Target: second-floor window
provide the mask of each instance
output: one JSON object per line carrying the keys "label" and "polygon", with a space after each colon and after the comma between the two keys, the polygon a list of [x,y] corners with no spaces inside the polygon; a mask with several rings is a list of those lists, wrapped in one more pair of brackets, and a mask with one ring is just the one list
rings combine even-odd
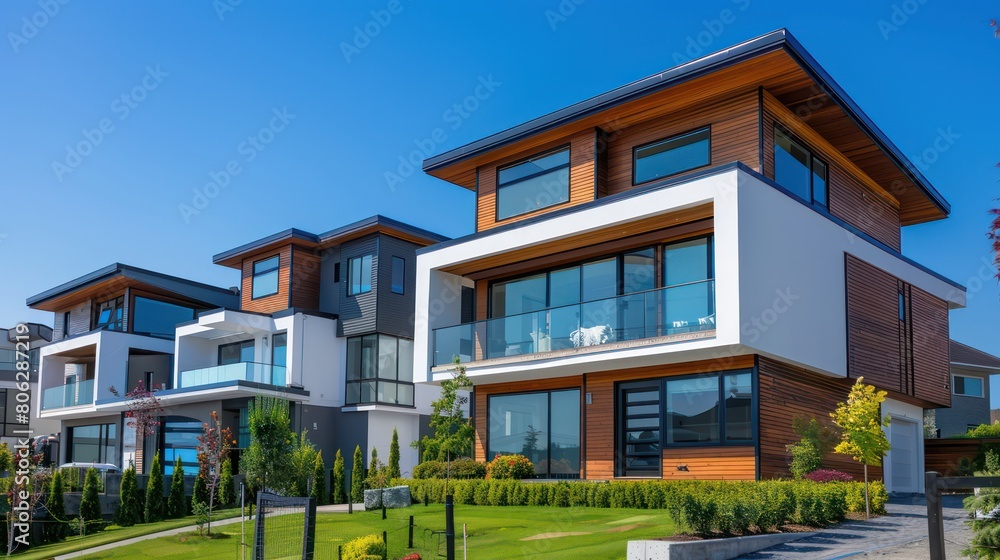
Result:
{"label": "second-floor window", "polygon": [[348,262],[348,274],[349,278],[348,291],[348,295],[355,295],[370,292],[372,288],[372,255],[365,255],[363,256],[351,258]]}
{"label": "second-floor window", "polygon": [[94,324],[94,329],[100,329],[122,331],[124,330],[124,297],[121,296],[102,302],[98,304]]}
{"label": "second-floor window", "polygon": [[812,152],[801,143],[780,128],[774,127],[774,181],[805,201],[826,208],[828,204],[828,168],[824,162],[816,158]]}
{"label": "second-floor window", "polygon": [[392,265],[391,292],[398,294],[404,294],[405,276],[405,261],[402,257],[392,256]]}
{"label": "second-floor window", "polygon": [[983,379],[978,377],[958,375],[953,375],[953,393],[957,395],[979,397],[984,397],[984,392],[983,388],[984,386]]}
{"label": "second-floor window", "polygon": [[71,318],[71,312],[68,311],[63,313],[62,318],[62,338],[66,338],[70,336]]}
{"label": "second-floor window", "polygon": [[380,334],[373,334],[360,337],[349,338],[347,344],[346,401],[348,405],[367,404],[377,403],[413,406],[414,391],[413,376],[413,341]]}
{"label": "second-floor window", "polygon": [[496,204],[498,221],[569,201],[569,181],[570,151],[569,147],[538,155],[498,170],[497,179],[497,199]]}
{"label": "second-floor window", "polygon": [[278,293],[279,261],[279,255],[274,256],[253,263],[252,290],[252,298],[255,299],[272,295]]}
{"label": "second-floor window", "polygon": [[218,362],[220,366],[243,362],[254,363],[254,340],[248,340],[239,342],[221,345],[218,348]]}
{"label": "second-floor window", "polygon": [[134,301],[133,316],[133,333],[144,334],[165,338],[174,338],[176,326],[181,323],[190,321],[194,318],[195,312],[194,308],[139,296],[136,296]]}
{"label": "second-floor window", "polygon": [[710,164],[710,127],[700,129],[634,148],[634,174],[633,181],[635,185],[662,178]]}

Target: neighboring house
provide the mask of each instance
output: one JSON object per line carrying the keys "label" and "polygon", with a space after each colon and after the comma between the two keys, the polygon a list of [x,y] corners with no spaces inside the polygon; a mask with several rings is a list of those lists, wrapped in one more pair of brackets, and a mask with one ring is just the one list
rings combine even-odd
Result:
{"label": "neighboring house", "polygon": [[1000,374],[1000,358],[952,340],[950,346],[952,400],[950,408],[940,408],[930,412],[934,418],[939,437],[948,437],[964,433],[981,424],[991,423],[990,396],[990,375]]}
{"label": "neighboring house", "polygon": [[[148,468],[153,452],[161,451],[168,475],[178,455],[190,473],[197,468],[196,437],[214,410],[235,436],[238,450],[249,446],[248,405],[256,395],[278,396],[290,401],[294,430],[306,430],[331,469],[337,448],[349,462],[356,444],[368,455],[376,447],[387,461],[393,428],[399,432],[402,471],[411,471],[419,456],[408,444],[427,432],[431,402],[440,392],[432,386],[415,387],[412,377],[415,263],[415,249],[447,239],[378,215],[319,235],[291,229],[216,255],[213,262],[241,271],[241,289],[221,289],[117,264],[28,299],[29,306],[56,313],[55,342],[41,351],[42,393],[38,401],[41,418],[61,421],[65,461],[97,461]],[[133,450],[123,420],[126,406],[122,396],[140,383],[153,390],[163,410],[157,435]]]}
{"label": "neighboring house", "polygon": [[[22,439],[58,434],[60,423],[38,419],[31,413],[35,406],[30,396],[37,393],[38,387],[39,357],[41,348],[51,342],[53,334],[51,327],[35,323],[24,323],[27,332],[18,332],[16,326],[6,329],[0,328],[0,442],[7,443],[11,450]],[[18,347],[19,342],[25,342],[28,348],[29,378],[29,392],[19,400],[18,394],[22,392],[18,387],[23,379],[18,377],[17,363],[23,360],[18,357],[19,352],[23,353],[24,347]],[[18,404],[22,406],[27,404],[29,408],[28,417],[30,425],[26,426],[19,420]],[[32,434],[24,435],[23,430],[30,430]]]}
{"label": "neighboring house", "polygon": [[[476,193],[476,233],[417,251],[417,317],[414,378],[431,385],[449,377],[453,356],[461,358],[473,383],[477,459],[522,452],[534,461],[538,478],[763,479],[789,475],[786,445],[796,440],[791,421],[798,416],[826,419],[858,376],[890,393],[882,411],[894,419],[888,431],[892,446],[883,469],[874,469],[894,492],[922,491],[922,410],[951,404],[948,358],[949,309],[965,306],[965,288],[901,255],[901,227],[948,217],[949,205],[786,30],[774,32],[641,80],[426,160],[425,172]],[[861,475],[861,468],[848,457],[830,455],[825,464]]]}

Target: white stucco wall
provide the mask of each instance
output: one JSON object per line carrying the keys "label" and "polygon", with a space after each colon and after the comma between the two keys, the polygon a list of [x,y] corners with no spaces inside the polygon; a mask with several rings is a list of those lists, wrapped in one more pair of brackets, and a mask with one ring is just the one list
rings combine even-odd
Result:
{"label": "white stucco wall", "polygon": [[368,413],[368,452],[366,458],[366,466],[370,457],[372,447],[377,449],[379,460],[384,464],[388,463],[389,454],[393,429],[397,429],[400,451],[400,471],[405,476],[409,476],[413,468],[418,462],[418,452],[409,446],[411,442],[419,438],[419,416],[411,413],[382,410],[373,410]]}
{"label": "white stucco wall", "polygon": [[[916,492],[920,493],[924,492],[924,468],[925,460],[924,455],[923,424],[923,409],[914,405],[891,399],[887,399],[882,406],[883,416],[888,415],[892,419],[899,419],[899,421],[911,421],[916,424],[917,434],[917,451],[916,464],[917,488]],[[892,460],[893,454],[891,447],[883,462],[883,470],[884,482],[887,489],[892,490],[893,486]],[[885,430],[889,439],[890,447],[892,446],[891,427],[886,427]]]}

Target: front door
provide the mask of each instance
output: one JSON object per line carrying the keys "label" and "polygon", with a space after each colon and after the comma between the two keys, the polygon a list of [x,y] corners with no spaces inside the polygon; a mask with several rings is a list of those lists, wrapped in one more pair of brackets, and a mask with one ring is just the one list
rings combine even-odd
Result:
{"label": "front door", "polygon": [[918,493],[918,451],[919,435],[917,423],[908,419],[893,417],[889,429],[890,450],[888,456],[890,492],[905,493]]}

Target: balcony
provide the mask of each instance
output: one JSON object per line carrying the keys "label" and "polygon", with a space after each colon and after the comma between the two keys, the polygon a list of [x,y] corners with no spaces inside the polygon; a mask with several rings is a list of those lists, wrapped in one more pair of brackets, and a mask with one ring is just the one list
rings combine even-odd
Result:
{"label": "balcony", "polygon": [[433,333],[433,366],[448,365],[457,355],[462,363],[496,358],[552,352],[711,330],[716,329],[715,300],[715,281],[710,279],[609,298],[436,329]]}
{"label": "balcony", "polygon": [[179,387],[182,389],[235,381],[245,381],[285,387],[286,383],[286,366],[249,362],[240,362],[230,364],[180,372]]}
{"label": "balcony", "polygon": [[94,385],[95,381],[93,379],[75,383],[69,383],[65,385],[44,389],[42,397],[42,410],[48,410],[85,405],[90,405],[94,403]]}

